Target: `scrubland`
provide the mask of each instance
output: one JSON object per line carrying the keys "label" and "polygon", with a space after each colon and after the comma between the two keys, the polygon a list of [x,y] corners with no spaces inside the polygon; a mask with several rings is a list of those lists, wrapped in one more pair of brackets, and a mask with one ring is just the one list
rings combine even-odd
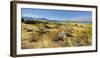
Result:
{"label": "scrubland", "polygon": [[57,22],[52,22],[46,23],[42,22],[36,23],[28,23],[22,22],[21,25],[21,48],[24,49],[39,48],[50,48],[65,47],[77,47],[84,46],[88,46],[92,45],[92,24],[86,24],[74,22],[61,22],[61,23],[59,22],[55,23]]}

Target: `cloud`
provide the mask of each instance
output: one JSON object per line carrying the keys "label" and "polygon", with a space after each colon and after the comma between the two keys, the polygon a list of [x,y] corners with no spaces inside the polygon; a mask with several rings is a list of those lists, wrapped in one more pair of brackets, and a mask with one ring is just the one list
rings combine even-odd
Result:
{"label": "cloud", "polygon": [[24,14],[23,17],[33,17],[33,15],[31,14]]}
{"label": "cloud", "polygon": [[42,18],[42,16],[39,16],[31,14],[24,14],[23,17],[31,17],[38,18]]}

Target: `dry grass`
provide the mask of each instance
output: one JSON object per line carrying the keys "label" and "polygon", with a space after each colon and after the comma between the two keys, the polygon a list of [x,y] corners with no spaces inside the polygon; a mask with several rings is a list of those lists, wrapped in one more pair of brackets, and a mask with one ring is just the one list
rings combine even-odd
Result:
{"label": "dry grass", "polygon": [[[76,26],[75,24],[77,23],[68,23],[60,25],[52,24],[28,24],[22,23],[22,33],[21,37],[22,37],[21,41],[21,45],[22,49],[38,48],[49,48],[64,47],[73,47],[84,46],[88,46],[92,44],[92,25],[90,24],[79,24],[78,22]],[[59,39],[59,36],[57,39],[57,37],[60,33],[64,32],[65,32],[65,35]],[[44,27],[47,26],[51,28]]]}

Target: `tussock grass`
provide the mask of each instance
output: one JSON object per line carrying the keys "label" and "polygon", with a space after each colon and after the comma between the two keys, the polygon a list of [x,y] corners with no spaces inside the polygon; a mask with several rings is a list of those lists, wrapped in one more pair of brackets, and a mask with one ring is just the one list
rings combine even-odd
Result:
{"label": "tussock grass", "polygon": [[[50,48],[65,47],[75,47],[84,46],[88,46],[92,45],[92,26],[91,24],[87,24],[71,23],[66,23],[62,24],[50,23],[46,24],[42,23],[38,24],[28,24],[22,23],[21,39],[21,48],[24,49],[39,48]],[[65,34],[66,35],[59,37],[61,36],[57,36],[61,33],[64,32]]]}

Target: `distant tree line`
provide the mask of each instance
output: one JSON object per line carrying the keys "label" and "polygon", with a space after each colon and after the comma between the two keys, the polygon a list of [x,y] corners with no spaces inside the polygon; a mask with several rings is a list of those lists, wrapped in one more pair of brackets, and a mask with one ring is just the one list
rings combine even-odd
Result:
{"label": "distant tree line", "polygon": [[22,22],[28,24],[35,24],[42,23],[47,24],[49,22],[47,21],[36,20],[26,20],[22,18]]}
{"label": "distant tree line", "polygon": [[55,25],[53,24],[59,25],[63,25],[61,24],[63,23],[54,21],[42,20],[27,20],[22,18],[21,20],[23,20],[20,22],[27,24],[41,24],[39,23],[46,24],[52,24]]}

